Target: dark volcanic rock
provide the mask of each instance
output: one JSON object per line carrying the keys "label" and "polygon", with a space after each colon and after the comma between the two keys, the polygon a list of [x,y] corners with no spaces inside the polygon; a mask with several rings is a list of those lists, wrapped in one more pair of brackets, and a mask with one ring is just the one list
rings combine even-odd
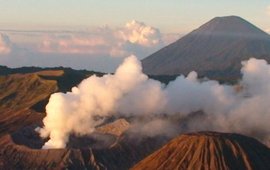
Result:
{"label": "dark volcanic rock", "polygon": [[134,170],[150,170],[148,169],[163,170],[167,169],[170,170],[174,169],[185,170],[189,169],[226,170],[252,170],[270,170],[270,149],[253,138],[237,134],[210,132],[199,132],[197,133],[192,133],[181,135],[171,141],[160,149],[141,161],[132,168]]}

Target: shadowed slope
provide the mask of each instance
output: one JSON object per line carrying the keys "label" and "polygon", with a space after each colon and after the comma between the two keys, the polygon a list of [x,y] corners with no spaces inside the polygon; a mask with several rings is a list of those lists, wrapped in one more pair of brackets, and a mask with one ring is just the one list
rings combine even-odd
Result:
{"label": "shadowed slope", "polygon": [[260,170],[266,170],[270,169],[270,149],[256,140],[252,138],[241,135],[224,133],[208,132],[201,132],[197,133],[193,133],[181,135],[171,141],[160,149],[144,159],[132,168],[134,170],[146,170],[153,169],[157,170],[174,169],[186,170],[191,169],[206,169],[217,170],[215,169],[224,170],[230,169],[241,170],[253,169]]}
{"label": "shadowed slope", "polygon": [[241,61],[249,59],[251,57],[266,59],[269,63],[270,59],[270,36],[255,26],[241,18],[236,16],[229,16],[227,17],[217,17],[173,43],[142,60],[144,72],[151,75],[167,75],[186,74],[192,71],[197,71],[200,76],[206,76],[210,78],[221,79],[239,78],[240,74]]}

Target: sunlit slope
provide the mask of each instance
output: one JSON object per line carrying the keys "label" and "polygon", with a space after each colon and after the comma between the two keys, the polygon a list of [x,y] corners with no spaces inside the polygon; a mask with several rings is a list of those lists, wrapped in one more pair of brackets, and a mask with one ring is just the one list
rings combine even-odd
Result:
{"label": "sunlit slope", "polygon": [[5,76],[0,76],[0,133],[7,132],[11,130],[14,130],[25,125],[32,123],[38,123],[44,115],[31,108],[40,102],[44,100],[48,99],[51,93],[58,91],[57,81],[53,80],[46,80],[40,77],[37,72],[32,74],[16,74]]}
{"label": "sunlit slope", "polygon": [[80,83],[85,78],[94,74],[101,75],[101,73],[97,73],[88,71],[81,71],[73,70],[68,68],[56,69],[27,68],[11,69],[6,68],[6,70],[11,70],[0,77],[0,136],[4,133],[16,130],[20,127],[34,123],[39,124],[45,115],[45,107],[51,94],[59,91],[63,92],[70,91],[70,89]]}
{"label": "sunlit slope", "polygon": [[201,132],[197,133],[193,133],[181,135],[171,141],[160,149],[144,159],[132,168],[134,170],[146,170],[150,169],[161,170],[170,170],[174,169],[185,170],[199,169],[216,170],[216,169],[223,170],[266,170],[270,169],[270,149],[256,140],[252,138],[241,135],[233,134],[210,132]]}

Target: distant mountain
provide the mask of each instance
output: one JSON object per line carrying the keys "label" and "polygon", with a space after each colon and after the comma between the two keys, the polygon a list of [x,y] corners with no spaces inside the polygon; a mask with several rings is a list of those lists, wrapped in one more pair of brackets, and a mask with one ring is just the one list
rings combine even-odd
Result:
{"label": "distant mountain", "polygon": [[59,70],[70,73],[78,74],[91,75],[93,74],[102,75],[103,73],[91,71],[85,70],[75,70],[71,68],[65,67],[47,67],[43,68],[39,67],[24,67],[14,68],[10,68],[6,66],[1,66],[0,64],[0,76],[12,74],[20,74],[33,73],[43,71],[59,71]]}
{"label": "distant mountain", "polygon": [[210,132],[200,132],[196,133],[184,134],[174,139],[160,149],[155,152],[141,161],[132,168],[132,170],[146,170],[150,169],[161,170],[170,170],[174,169],[183,170],[191,169],[224,170],[248,170],[270,170],[270,149],[256,140],[252,138],[241,135],[224,133]]}
{"label": "distant mountain", "polygon": [[197,29],[188,34],[177,41],[167,46],[146,58],[142,60],[144,72],[151,75],[165,75],[186,74],[193,70],[197,71],[199,75],[217,78],[221,77],[224,78],[239,77],[241,65],[241,61],[249,59],[250,57],[263,58],[270,62],[270,35],[266,33],[247,21],[237,16],[229,16],[225,17],[217,17],[211,20]]}

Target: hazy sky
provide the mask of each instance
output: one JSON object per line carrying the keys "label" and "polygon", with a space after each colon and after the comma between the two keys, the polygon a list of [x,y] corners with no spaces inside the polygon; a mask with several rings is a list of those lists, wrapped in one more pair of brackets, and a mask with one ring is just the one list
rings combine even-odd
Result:
{"label": "hazy sky", "polygon": [[270,0],[0,0],[0,65],[6,65],[10,67],[33,66],[65,66],[79,69],[83,69],[112,72],[125,57],[134,54],[140,59],[144,58],[168,44],[178,39],[185,34],[197,28],[211,19],[217,16],[237,15],[251,22],[266,32],[270,32]]}
{"label": "hazy sky", "polygon": [[263,29],[267,29],[270,28],[270,20],[268,15],[267,17],[267,8],[270,4],[270,0],[0,0],[0,27],[5,28],[24,28],[35,29],[71,27],[80,28],[105,25],[117,26],[133,19],[139,20],[156,27],[165,32],[175,32],[180,33],[189,31],[216,16],[233,15],[238,15],[249,20]]}

